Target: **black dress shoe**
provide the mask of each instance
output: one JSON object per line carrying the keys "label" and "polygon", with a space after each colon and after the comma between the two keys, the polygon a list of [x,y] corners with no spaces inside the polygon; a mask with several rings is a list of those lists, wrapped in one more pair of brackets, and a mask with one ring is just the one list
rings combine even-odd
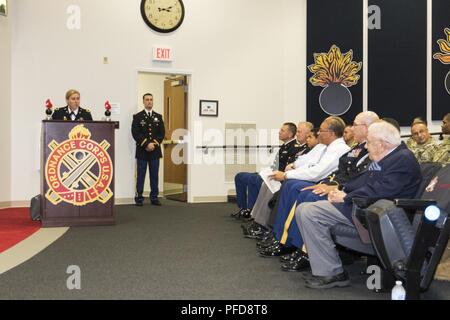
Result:
{"label": "black dress shoe", "polygon": [[239,215],[235,216],[234,218],[237,220],[241,220],[245,219],[250,218],[251,210],[249,209],[244,209],[239,212]]}
{"label": "black dress shoe", "polygon": [[267,248],[276,246],[280,244],[278,240],[275,239],[277,238],[271,238],[266,241],[262,242],[258,242],[257,244],[257,248],[260,249],[267,249]]}
{"label": "black dress shoe", "polygon": [[151,204],[157,206],[162,206],[161,202],[157,199],[153,200],[151,200]]}
{"label": "black dress shoe", "polygon": [[259,235],[260,235],[266,232],[263,228],[259,228],[257,229],[249,229],[243,230],[244,236],[244,237],[252,239],[257,239]]}
{"label": "black dress shoe", "polygon": [[276,236],[275,238],[272,234],[271,236],[269,236],[265,239],[257,241],[257,247],[263,246],[267,246],[267,245],[276,241],[277,241]]}
{"label": "black dress shoe", "polygon": [[295,248],[289,247],[283,246],[285,245],[278,244],[278,245],[267,248],[260,251],[259,250],[259,255],[263,257],[278,257],[282,255],[289,254],[296,250]]}
{"label": "black dress shoe", "polygon": [[272,231],[266,230],[266,231],[258,235],[257,240],[260,241],[264,241],[274,237],[274,235]]}
{"label": "black dress shoe", "polygon": [[139,207],[142,207],[143,206],[143,202],[136,202],[135,205]]}
{"label": "black dress shoe", "polygon": [[322,276],[313,276],[305,281],[306,285],[306,287],[316,289],[327,289],[335,287],[345,287],[349,285],[350,283],[350,279],[346,271],[345,271],[340,274],[335,276],[326,277]]}
{"label": "black dress shoe", "polygon": [[247,209],[242,213],[241,218],[241,219],[246,220],[251,218],[251,209]]}
{"label": "black dress shoe", "polygon": [[285,255],[280,257],[280,261],[283,263],[292,262],[298,259],[300,256],[305,254],[301,249],[297,249],[296,251],[289,255]]}
{"label": "black dress shoe", "polygon": [[305,255],[300,255],[295,261],[284,263],[281,266],[282,271],[293,272],[300,272],[310,268],[309,258]]}
{"label": "black dress shoe", "polygon": [[242,211],[246,209],[239,209],[237,212],[230,214],[230,217],[237,218],[235,217],[239,217]]}

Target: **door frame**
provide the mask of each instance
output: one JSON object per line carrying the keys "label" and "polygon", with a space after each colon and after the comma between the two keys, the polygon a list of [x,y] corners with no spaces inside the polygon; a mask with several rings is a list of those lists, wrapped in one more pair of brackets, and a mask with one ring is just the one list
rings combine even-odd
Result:
{"label": "door frame", "polygon": [[[191,107],[195,105],[192,103],[193,91],[193,82],[194,74],[193,70],[188,69],[156,68],[137,68],[135,72],[135,80],[134,97],[138,91],[139,85],[139,73],[143,73],[171,75],[182,75],[186,76],[188,84],[188,91],[186,100],[187,104],[187,126],[187,130],[192,127],[192,119],[193,111]],[[188,152],[187,175],[187,203],[193,203],[193,199],[191,191],[192,186],[191,181],[191,171],[192,169],[190,165],[190,149],[194,147],[192,143],[188,147]]]}

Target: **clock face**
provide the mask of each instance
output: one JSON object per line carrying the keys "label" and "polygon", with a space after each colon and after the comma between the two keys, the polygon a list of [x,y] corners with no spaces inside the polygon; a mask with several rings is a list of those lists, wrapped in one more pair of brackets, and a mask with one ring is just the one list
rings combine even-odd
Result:
{"label": "clock face", "polygon": [[141,13],[144,20],[149,27],[156,31],[166,33],[171,32],[175,30],[182,24],[184,17],[184,6],[182,0],[141,0]]}

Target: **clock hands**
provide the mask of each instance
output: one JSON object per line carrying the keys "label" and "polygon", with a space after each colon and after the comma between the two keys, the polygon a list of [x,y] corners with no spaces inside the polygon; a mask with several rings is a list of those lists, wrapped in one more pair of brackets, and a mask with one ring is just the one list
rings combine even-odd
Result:
{"label": "clock hands", "polygon": [[158,8],[158,10],[159,12],[164,11],[169,12],[170,13],[172,8],[174,7],[172,5],[171,7],[163,8]]}

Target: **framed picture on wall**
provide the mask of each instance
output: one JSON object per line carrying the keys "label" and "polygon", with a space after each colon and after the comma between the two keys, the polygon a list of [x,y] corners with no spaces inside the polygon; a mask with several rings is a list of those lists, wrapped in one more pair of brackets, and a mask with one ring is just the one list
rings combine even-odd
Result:
{"label": "framed picture on wall", "polygon": [[201,116],[218,117],[219,107],[219,101],[215,100],[200,100],[200,110],[199,115]]}
{"label": "framed picture on wall", "polygon": [[8,11],[7,0],[0,0],[0,15],[7,16]]}

